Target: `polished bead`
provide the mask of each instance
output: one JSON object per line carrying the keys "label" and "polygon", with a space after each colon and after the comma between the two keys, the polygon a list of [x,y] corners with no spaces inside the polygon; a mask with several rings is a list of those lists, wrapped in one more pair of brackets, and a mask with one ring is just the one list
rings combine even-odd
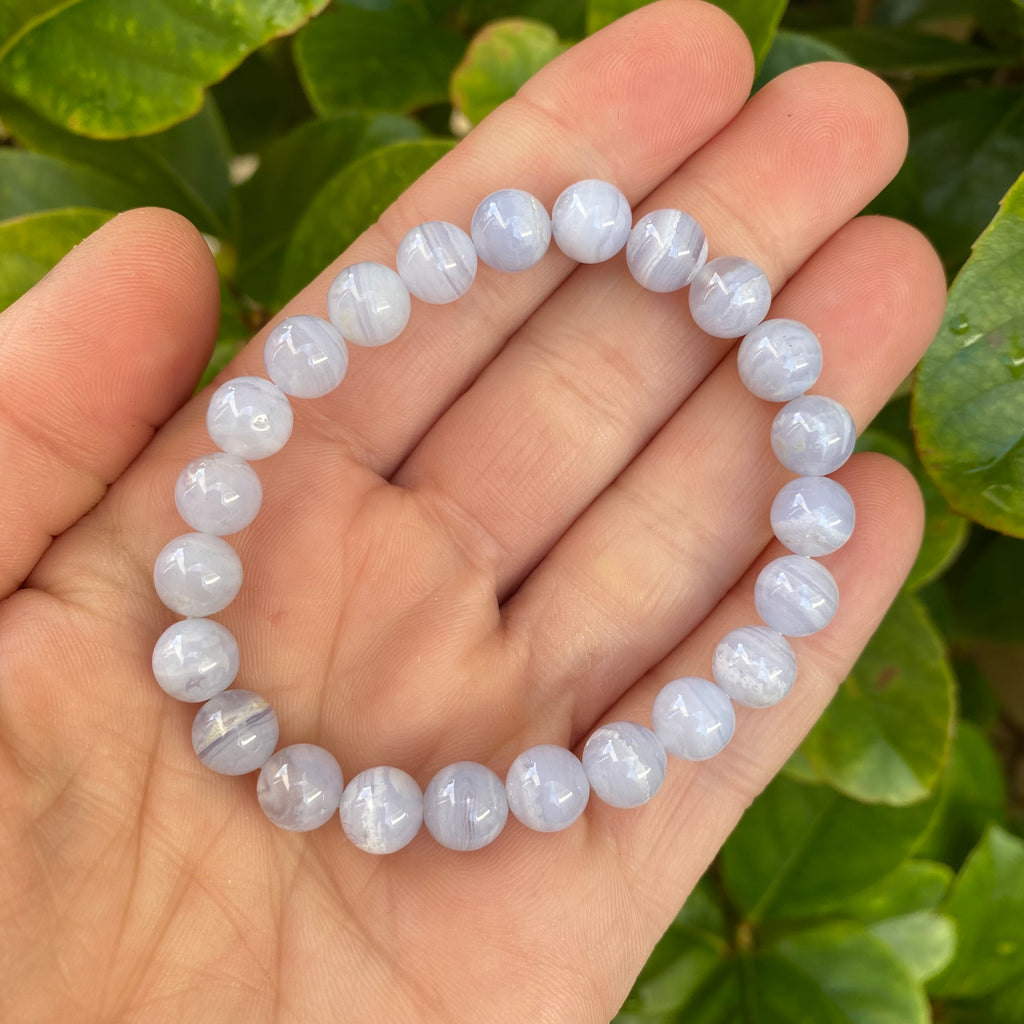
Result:
{"label": "polished bead", "polygon": [[329,821],[338,809],[343,789],[343,776],[338,762],[330,752],[318,745],[300,743],[285,747],[272,754],[262,766],[257,782],[257,798],[264,813],[275,824],[288,831],[303,832],[315,829]]}
{"label": "polished bead", "polygon": [[260,768],[272,754],[278,738],[279,728],[276,714],[267,702],[257,694],[246,690],[228,689],[212,698],[199,709],[192,726],[192,742],[194,750],[204,765],[219,773],[229,775],[243,775]]}
{"label": "polished bead", "polygon": [[786,402],[807,391],[818,379],[822,366],[822,349],[817,337],[808,327],[796,321],[787,319],[771,319],[763,322],[745,336],[738,349],[737,358],[739,376],[749,391],[757,397],[771,402]]}
{"label": "polished bead", "polygon": [[712,671],[716,683],[734,702],[751,707],[766,707],[775,704],[786,696],[795,682],[797,666],[795,655],[787,641],[780,633],[763,626],[745,626],[733,630],[720,640],[713,654]]}
{"label": "polished bead", "polygon": [[580,263],[591,264],[605,261],[620,252],[629,237],[632,216],[628,201],[622,192],[609,182],[593,179],[588,179],[573,184],[564,190],[554,204],[551,219],[555,242],[565,254]]}
{"label": "polished bead", "polygon": [[175,489],[175,502],[179,512],[187,524],[197,531],[217,535],[227,535],[242,529],[254,520],[262,502],[262,489],[258,476],[246,461],[234,455],[216,452],[192,460],[180,474]]}
{"label": "polished bead", "polygon": [[770,512],[771,526],[776,536],[783,545],[798,555],[815,556],[827,555],[841,547],[851,536],[855,521],[855,510],[852,498],[843,486],[831,478],[822,476],[797,477],[782,487],[774,499]]}
{"label": "polished bead", "polygon": [[317,317],[306,315],[294,315],[282,321],[268,335],[264,348],[264,361],[269,376],[280,389],[289,395],[306,399],[324,396],[336,388],[344,378],[348,365],[348,353],[344,342],[332,324]]}
{"label": "polished bead", "polygon": [[433,221],[423,223],[410,230],[399,245],[396,258],[398,272],[409,291],[423,301],[434,304],[444,304],[455,300],[467,291],[474,280],[477,268],[477,254],[470,237],[460,228],[448,222]]}
{"label": "polished bead", "polygon": [[334,279],[328,292],[327,307],[330,321],[346,341],[365,346],[381,346],[397,338],[408,323],[411,306],[409,292],[399,274],[380,263],[362,262],[343,269]]}
{"label": "polished bead", "polygon": [[166,693],[179,700],[194,703],[203,702],[230,686],[236,677],[239,669],[239,650],[236,640],[227,628],[215,621],[203,618],[189,618],[172,624],[158,639],[152,655],[152,669],[157,682]]}
{"label": "polished bead", "polygon": [[724,256],[707,262],[696,274],[691,283],[689,295],[689,308],[694,321],[701,330],[714,337],[729,338],[745,335],[761,322],[767,314],[771,303],[770,285],[764,272],[753,262],[738,257]]}
{"label": "polished bead", "polygon": [[512,763],[506,776],[506,791],[510,810],[521,823],[536,831],[553,832],[567,828],[583,813],[589,797],[589,784],[582,764],[568,749],[554,745],[537,745],[520,754]]}
{"label": "polished bead", "polygon": [[710,681],[695,677],[684,677],[668,683],[657,695],[652,712],[653,729],[668,753],[678,758],[695,761],[708,759],[723,749],[732,737],[735,726],[734,710],[728,696]]}
{"label": "polished bead", "polygon": [[409,844],[419,831],[423,820],[423,798],[420,788],[412,777],[402,770],[385,765],[363,771],[349,782],[341,799],[340,818],[345,834],[356,847],[369,853],[381,855],[396,852]]}
{"label": "polished bead", "polygon": [[158,596],[167,607],[184,616],[205,616],[216,613],[226,607],[238,593],[242,580],[242,566],[237,554],[227,542],[218,537],[203,533],[190,533],[179,536],[167,544],[157,557],[154,569],[154,583]]}
{"label": "polished bead", "polygon": [[796,555],[785,555],[774,560],[764,567],[755,582],[754,599],[758,613],[768,626],[787,636],[802,637],[815,633],[830,622],[838,608],[838,589],[832,576],[825,567],[807,557]]}
{"label": "polished bead", "polygon": [[509,813],[505,788],[497,775],[483,765],[473,762],[458,762],[443,769],[434,776],[424,792],[423,817],[425,826],[438,843],[452,850],[465,851],[477,850],[493,842],[503,829]]}
{"label": "polished bead", "polygon": [[704,232],[696,220],[684,211],[672,209],[660,209],[647,214],[639,220],[630,233],[626,249],[627,264],[634,279],[647,290],[660,293],[673,292],[686,286],[706,261],[708,245]]}
{"label": "polished bead", "polygon": [[232,379],[220,386],[212,396],[207,413],[207,429],[214,443],[226,452],[248,460],[256,460],[275,454],[286,444],[293,430],[293,412],[284,391],[270,381],[260,377],[247,376]]}
{"label": "polished bead", "polygon": [[655,795],[664,781],[667,764],[666,752],[661,742],[651,730],[632,722],[616,722],[601,726],[590,736],[583,750],[582,763],[593,791],[605,803],[617,808],[632,808],[642,805]]}
{"label": "polished bead", "polygon": [[551,238],[551,221],[544,207],[538,199],[530,193],[516,189],[503,189],[489,195],[478,205],[471,222],[471,236],[479,257],[487,265],[497,270],[507,272],[520,272],[536,264],[546,254]]}
{"label": "polished bead", "polygon": [[803,395],[787,403],[775,416],[770,432],[771,446],[780,463],[793,472],[806,476],[826,476],[842,466],[853,452],[856,439],[856,430],[849,412],[839,403],[827,397],[815,395]]}

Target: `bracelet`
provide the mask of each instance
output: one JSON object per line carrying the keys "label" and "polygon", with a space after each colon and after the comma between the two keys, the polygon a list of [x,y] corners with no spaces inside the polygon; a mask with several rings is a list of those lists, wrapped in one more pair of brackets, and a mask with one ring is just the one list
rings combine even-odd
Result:
{"label": "bracelet", "polygon": [[[219,386],[210,399],[206,427],[219,450],[192,460],[182,471],[174,488],[177,508],[192,531],[167,543],[156,559],[153,583],[162,602],[184,618],[165,630],[155,645],[152,670],[163,691],[184,702],[203,702],[192,727],[193,748],[204,765],[226,775],[259,771],[256,797],[270,821],[289,831],[309,831],[339,814],[344,831],[355,847],[377,855],[400,850],[425,826],[438,843],[452,850],[478,850],[495,840],[511,813],[530,829],[548,833],[566,828],[581,815],[592,792],[612,807],[634,808],[653,798],[665,778],[668,754],[687,760],[704,760],[723,750],[735,731],[734,704],[770,707],[787,695],[796,678],[796,658],[786,638],[807,636],[826,626],[836,611],[839,593],[831,575],[814,557],[829,554],[846,542],[854,527],[854,505],[846,489],[827,476],[848,460],[856,438],[849,411],[831,398],[806,394],[822,370],[822,348],[812,330],[792,319],[765,320],[772,298],[766,275],[749,260],[727,256],[707,261],[708,243],[700,225],[682,210],[660,209],[644,215],[634,227],[627,197],[610,183],[586,179],[562,191],[549,216],[539,199],[522,190],[504,189],[484,198],[472,217],[471,234],[448,222],[426,222],[410,230],[396,250],[397,272],[379,263],[360,262],[341,270],[329,288],[328,321],[309,315],[291,315],[270,331],[263,353],[268,377],[239,376]],[[497,271],[522,272],[544,257],[552,237],[564,254],[581,263],[601,263],[625,248],[628,267],[638,284],[657,293],[689,288],[689,310],[698,328],[719,339],[743,338],[737,353],[740,380],[757,398],[784,403],[771,425],[771,447],[782,465],[799,476],[781,488],[770,507],[772,532],[790,552],[766,564],[755,581],[755,607],[764,623],[735,628],[717,643],[709,679],[686,677],[669,681],[654,700],[651,729],[629,721],[600,725],[586,741],[581,760],[560,745],[536,745],[515,758],[504,782],[482,763],[460,761],[437,772],[422,791],[410,774],[391,766],[370,767],[344,785],[341,767],[327,749],[303,742],[276,750],[279,720],[266,700],[249,690],[229,689],[239,670],[239,647],[227,628],[207,617],[224,609],[241,589],[242,564],[224,537],[252,523],[263,501],[260,479],[249,463],[280,451],[292,433],[290,398],[320,398],[342,383],[348,364],[346,342],[377,347],[398,338],[410,318],[410,294],[427,303],[449,303],[465,293],[475,278],[478,258]]]}

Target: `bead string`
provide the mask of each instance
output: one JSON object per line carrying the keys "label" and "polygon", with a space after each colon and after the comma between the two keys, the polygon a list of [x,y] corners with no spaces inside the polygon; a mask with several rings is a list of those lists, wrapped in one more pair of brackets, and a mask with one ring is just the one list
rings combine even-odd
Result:
{"label": "bead string", "polygon": [[[210,399],[206,426],[219,450],[190,461],[176,482],[175,503],[192,532],[175,538],[158,554],[153,575],[157,593],[168,607],[186,617],[162,633],[153,652],[153,670],[160,687],[179,700],[202,703],[192,726],[193,746],[202,763],[223,774],[242,775],[259,769],[257,800],[272,822],[291,831],[307,831],[325,824],[338,810],[345,833],[355,846],[372,853],[393,853],[411,842],[423,823],[438,842],[454,851],[480,849],[498,837],[510,811],[527,827],[543,832],[565,829],[583,812],[591,791],[612,807],[637,807],[655,795],[665,778],[667,755],[701,761],[723,750],[735,731],[734,703],[763,708],[782,700],[796,680],[796,659],[786,638],[810,635],[830,622],[838,603],[834,578],[812,556],[826,555],[844,544],[853,529],[854,507],[847,490],[829,477],[851,455],[856,433],[848,411],[832,399],[806,393],[821,373],[822,349],[811,329],[791,319],[765,320],[772,298],[766,275],[749,260],[726,256],[707,262],[707,241],[701,226],[683,210],[661,209],[645,215],[631,228],[632,214],[626,197],[611,184],[588,179],[566,188],[549,214],[537,198],[520,190],[503,189],[485,198],[473,215],[470,235],[448,222],[427,222],[412,229],[397,247],[396,272],[379,263],[358,263],[341,270],[329,288],[328,322],[310,315],[291,316],[272,329],[263,354],[269,379],[239,376],[221,385]],[[687,676],[667,683],[653,702],[652,729],[627,721],[602,725],[587,739],[581,759],[554,744],[531,747],[513,761],[505,781],[476,762],[457,762],[436,773],[423,792],[407,772],[388,766],[366,769],[344,786],[339,762],[321,746],[297,743],[274,752],[279,732],[276,714],[262,696],[231,688],[239,667],[238,643],[224,626],[206,617],[227,607],[242,585],[241,560],[223,538],[253,521],[262,501],[261,482],[249,463],[281,450],[293,430],[289,398],[320,398],[342,383],[348,364],[346,343],[380,346],[397,338],[410,319],[410,294],[428,303],[449,303],[465,293],[475,277],[478,258],[499,271],[520,272],[542,259],[552,238],[563,252],[580,263],[601,263],[625,248],[628,268],[639,285],[659,293],[689,287],[689,308],[696,326],[716,338],[744,337],[737,352],[740,379],[756,397],[784,404],[771,426],[771,446],[783,466],[800,475],[780,489],[771,506],[771,526],[789,552],[764,566],[755,583],[755,607],[766,625],[745,625],[727,634],[713,651],[711,680]]]}

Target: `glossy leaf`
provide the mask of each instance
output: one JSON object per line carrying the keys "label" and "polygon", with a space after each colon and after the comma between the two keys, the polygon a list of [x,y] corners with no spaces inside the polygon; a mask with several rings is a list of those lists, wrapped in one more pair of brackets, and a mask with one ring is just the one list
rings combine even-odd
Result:
{"label": "glossy leaf", "polygon": [[954,877],[954,871],[946,864],[920,859],[907,859],[873,885],[855,894],[836,907],[836,912],[843,916],[851,916],[867,924],[926,910],[935,910],[946,894]]}
{"label": "glossy leaf", "polygon": [[82,0],[27,32],[0,62],[0,88],[22,99],[46,118],[75,132],[99,138],[118,138],[163,129],[201,110],[205,87],[221,78],[253,50],[271,38],[294,30],[325,4],[326,0]]}
{"label": "glossy leaf", "polygon": [[825,42],[812,35],[780,29],[776,34],[755,81],[754,86],[755,92],[772,79],[792,68],[805,64],[820,61],[831,61],[850,62],[850,57],[836,46]]}
{"label": "glossy leaf", "polygon": [[951,961],[955,953],[957,938],[955,925],[952,919],[944,914],[923,910],[877,922],[868,929],[887,946],[902,961],[917,981],[926,981],[941,972]]}
{"label": "glossy leaf", "polygon": [[0,6],[0,60],[28,32],[37,25],[80,0],[5,0]]}
{"label": "glossy leaf", "polygon": [[914,392],[914,425],[921,459],[952,508],[991,528],[1019,536],[1024,535],[1024,291],[1019,285],[1024,268],[1024,176],[1008,194],[998,215],[977,243],[974,253],[950,289],[946,319],[920,365]]}

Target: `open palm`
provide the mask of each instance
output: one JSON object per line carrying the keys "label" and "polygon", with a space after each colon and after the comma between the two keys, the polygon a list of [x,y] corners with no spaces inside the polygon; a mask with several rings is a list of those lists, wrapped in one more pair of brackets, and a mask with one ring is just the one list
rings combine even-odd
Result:
{"label": "open palm", "polygon": [[[474,854],[452,854],[423,833],[401,853],[380,859],[354,849],[335,820],[313,834],[283,833],[262,816],[251,777],[219,777],[198,764],[188,738],[195,707],[172,702],[151,680],[151,646],[173,617],[155,598],[150,577],[156,551],[182,529],[170,494],[181,466],[209,449],[203,396],[184,404],[207,357],[216,322],[216,277],[203,241],[175,215],[137,210],[103,228],[0,319],[0,457],[5,485],[0,556],[0,794],[0,1018],[6,1021],[359,1022],[607,1022],[647,954],[743,810],[815,720],[884,612],[911,562],[920,529],[919,499],[905,472],[881,457],[857,456],[837,475],[858,502],[855,538],[828,561],[843,595],[839,615],[825,632],[795,643],[801,673],[793,693],[775,709],[739,712],[735,741],[708,763],[672,762],[663,792],[638,811],[617,811],[596,801],[570,830],[541,836],[512,821],[494,844]],[[645,293],[616,260],[579,269],[554,249],[536,268],[514,277],[482,268],[469,294],[447,307],[415,304],[409,329],[386,349],[354,351],[347,381],[326,399],[295,403],[296,429],[284,452],[257,464],[266,499],[257,522],[232,539],[247,573],[241,594],[220,617],[242,647],[240,685],[266,696],[282,721],[281,741],[324,744],[350,775],[376,764],[398,764],[423,784],[445,763],[478,759],[502,775],[517,753],[536,742],[578,746],[602,719],[649,721],[652,696],[671,677],[706,674],[716,640],[754,618],[751,581],[772,553],[766,508],[787,473],[770,458],[766,429],[775,410],[741,388],[730,346],[698,332],[680,296]],[[735,252],[763,265],[777,294],[772,314],[804,320],[821,336],[827,359],[818,391],[844,401],[862,428],[920,356],[942,307],[943,277],[926,242],[898,222],[852,218],[896,171],[906,142],[901,110],[886,86],[854,67],[821,64],[787,73],[746,102],[753,65],[742,33],[714,7],[666,0],[621,21],[556,60],[430,171],[285,311],[321,314],[332,273],[359,259],[388,263],[407,228],[429,218],[466,225],[478,200],[499,187],[526,188],[548,205],[565,186],[587,176],[614,181],[640,212],[670,205],[691,211],[706,228],[713,255]],[[227,371],[261,374],[261,337]]]}

